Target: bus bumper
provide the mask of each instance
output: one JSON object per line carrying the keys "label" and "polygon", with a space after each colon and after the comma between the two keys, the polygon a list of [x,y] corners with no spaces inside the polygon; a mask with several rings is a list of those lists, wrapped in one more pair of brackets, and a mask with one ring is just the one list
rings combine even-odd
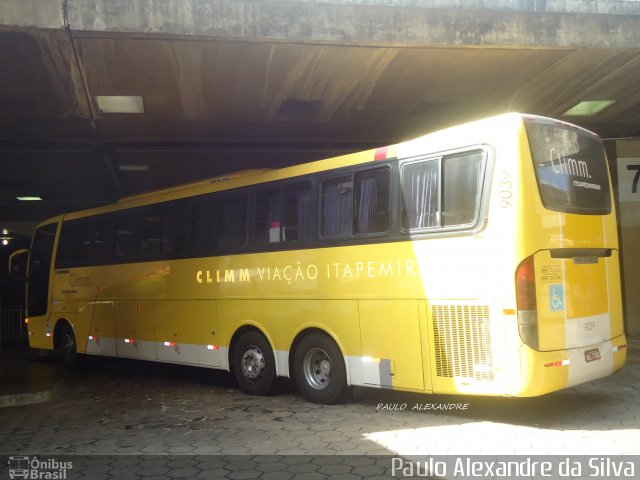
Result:
{"label": "bus bumper", "polygon": [[627,343],[625,335],[596,344],[578,348],[566,350],[543,352],[536,351],[523,344],[520,348],[520,360],[521,368],[520,383],[512,395],[525,397],[541,395],[611,375],[622,368],[626,360]]}

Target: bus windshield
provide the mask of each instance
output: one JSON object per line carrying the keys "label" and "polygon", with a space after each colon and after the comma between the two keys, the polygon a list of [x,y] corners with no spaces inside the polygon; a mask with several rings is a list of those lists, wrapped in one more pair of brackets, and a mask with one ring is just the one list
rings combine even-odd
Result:
{"label": "bus windshield", "polygon": [[539,118],[525,120],[526,129],[533,159],[539,191],[543,205],[550,210],[569,213],[603,215],[611,212],[611,203],[606,159],[603,147],[597,136],[575,127]]}

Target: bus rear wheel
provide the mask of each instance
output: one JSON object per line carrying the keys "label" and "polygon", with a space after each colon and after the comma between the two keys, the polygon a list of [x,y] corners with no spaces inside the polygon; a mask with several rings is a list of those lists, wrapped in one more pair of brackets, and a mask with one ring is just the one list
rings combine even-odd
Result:
{"label": "bus rear wheel", "polygon": [[61,327],[55,338],[56,346],[56,350],[64,364],[70,366],[76,364],[78,360],[76,337],[72,328],[66,321]]}
{"label": "bus rear wheel", "polygon": [[255,331],[251,331],[243,334],[239,339],[234,349],[232,363],[234,375],[242,391],[247,394],[254,395],[266,395],[271,391],[275,378],[275,360],[273,351],[267,339],[261,334]]}
{"label": "bus rear wheel", "polygon": [[326,335],[318,333],[312,333],[301,340],[294,353],[294,374],[297,385],[303,395],[309,402],[321,404],[330,404],[341,400],[347,389],[344,357],[335,342]]}

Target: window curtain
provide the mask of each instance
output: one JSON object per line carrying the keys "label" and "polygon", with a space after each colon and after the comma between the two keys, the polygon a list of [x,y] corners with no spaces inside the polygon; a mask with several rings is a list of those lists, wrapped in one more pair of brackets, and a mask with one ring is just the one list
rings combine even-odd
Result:
{"label": "window curtain", "polygon": [[345,179],[345,181],[325,183],[323,191],[323,204],[322,227],[322,232],[324,236],[333,236],[350,235],[352,231],[352,212],[353,204],[352,200],[353,192],[352,183]]}
{"label": "window curtain", "polygon": [[439,226],[438,215],[438,163],[433,161],[431,165],[426,166],[422,165],[417,168],[409,170],[406,175],[404,187],[405,207],[407,215],[408,228],[425,228]]}
{"label": "window curtain", "polygon": [[375,178],[367,178],[369,179],[364,179],[359,182],[359,200],[357,221],[356,228],[356,233],[369,233],[374,231],[373,228],[376,214],[378,201],[377,194],[377,182]]}
{"label": "window curtain", "polygon": [[274,193],[269,195],[268,200],[268,207],[266,223],[266,232],[267,236],[266,241],[273,243],[281,241],[280,200],[280,193]]}
{"label": "window curtain", "polygon": [[311,194],[310,190],[298,190],[296,193],[298,236],[298,240],[305,240],[310,238],[311,234]]}
{"label": "window curtain", "polygon": [[481,168],[482,154],[472,154],[457,157],[445,158],[444,163],[444,171],[442,216],[444,226],[469,224],[474,221],[478,199],[478,193],[481,188]]}

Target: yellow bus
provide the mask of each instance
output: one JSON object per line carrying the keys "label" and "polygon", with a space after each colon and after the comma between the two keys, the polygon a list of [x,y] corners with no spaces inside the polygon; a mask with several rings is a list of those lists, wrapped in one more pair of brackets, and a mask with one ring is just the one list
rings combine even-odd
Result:
{"label": "yellow bus", "polygon": [[250,394],[268,394],[276,377],[292,377],[307,400],[324,404],[338,401],[350,385],[418,392],[514,396],[536,396],[612,374],[621,368],[626,360],[616,223],[606,157],[598,136],[568,123],[531,115],[506,114],[432,133],[403,143],[277,170],[247,171],[123,199],[113,205],[66,214],[43,222],[34,233],[28,264],[28,330],[31,347],[58,351],[70,363],[80,354],[115,356],[232,370],[242,390]]}

